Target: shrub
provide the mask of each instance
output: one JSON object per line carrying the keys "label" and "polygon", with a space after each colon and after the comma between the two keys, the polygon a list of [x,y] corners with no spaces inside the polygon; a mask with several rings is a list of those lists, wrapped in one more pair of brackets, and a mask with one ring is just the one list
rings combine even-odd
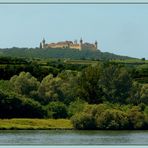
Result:
{"label": "shrub", "polygon": [[100,104],[98,105],[86,105],[84,109],[84,112],[91,114],[94,118],[95,117],[99,115],[105,110],[109,108],[107,104]]}
{"label": "shrub", "polygon": [[97,128],[100,129],[126,129],[128,125],[128,120],[127,115],[123,112],[119,110],[113,109],[108,109],[104,111],[100,114],[97,114],[96,120]]}
{"label": "shrub", "polygon": [[12,92],[13,90],[13,88],[10,82],[11,81],[5,80],[0,80],[0,90],[2,90],[4,92]]}
{"label": "shrub", "polygon": [[72,122],[74,127],[77,129],[96,129],[95,119],[93,118],[91,114],[86,114],[88,113],[80,112],[82,113],[78,113],[74,115],[71,119]]}
{"label": "shrub", "polygon": [[140,113],[140,108],[137,106],[133,106],[131,110],[129,110],[128,115],[130,128],[135,129],[140,129],[144,128],[145,124],[145,117],[143,113],[141,111]]}
{"label": "shrub", "polygon": [[44,118],[47,114],[46,110],[43,107],[39,102],[32,100],[32,99],[17,95],[13,93],[4,93],[0,91],[0,118]]}
{"label": "shrub", "polygon": [[21,115],[22,114],[20,117],[24,117],[25,119],[25,117],[32,118],[45,118],[47,115],[47,111],[40,103],[29,98],[25,98],[24,100],[23,98],[22,106],[20,110]]}
{"label": "shrub", "polygon": [[140,97],[141,101],[142,102],[148,105],[148,84],[146,84],[142,86],[141,90],[140,94],[141,92],[141,99]]}
{"label": "shrub", "polygon": [[144,110],[144,114],[148,116],[148,106],[146,106]]}
{"label": "shrub", "polygon": [[73,124],[75,128],[80,129],[127,129],[128,127],[128,119],[127,114],[122,111],[115,109],[111,108],[106,104],[100,104],[98,105],[86,105],[83,111],[83,112],[76,113],[71,119]]}
{"label": "shrub", "polygon": [[78,100],[75,101],[70,103],[69,107],[68,108],[68,116],[70,117],[79,112],[82,112],[87,103],[84,101],[78,99]]}
{"label": "shrub", "polygon": [[52,117],[56,119],[59,118],[66,118],[67,116],[67,108],[65,104],[61,102],[52,102],[50,103],[49,103],[47,107],[50,115],[52,115]]}
{"label": "shrub", "polygon": [[148,106],[146,106],[144,110],[145,120],[145,129],[147,129],[148,127]]}

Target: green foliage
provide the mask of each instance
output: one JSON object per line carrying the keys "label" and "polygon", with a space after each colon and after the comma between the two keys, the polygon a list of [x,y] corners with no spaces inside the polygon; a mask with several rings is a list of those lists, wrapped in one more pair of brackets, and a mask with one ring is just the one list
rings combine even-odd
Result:
{"label": "green foliage", "polygon": [[100,104],[98,105],[86,105],[83,111],[79,112],[74,115],[73,115],[71,119],[73,124],[76,129],[109,129],[113,130],[126,129],[147,129],[148,121],[147,111],[145,107],[145,113],[143,113],[140,109],[140,108],[136,106],[128,109],[129,110],[124,111],[127,106],[124,109],[124,105],[119,108],[115,107],[114,109],[111,105],[105,104]]}
{"label": "green foliage", "polygon": [[126,68],[115,65],[109,64],[103,68],[103,71],[101,77],[102,88],[104,93],[105,93],[105,100],[106,100],[113,103],[119,103],[123,104],[126,103],[126,99],[129,95],[132,83],[132,81],[130,75],[126,69]]}
{"label": "green foliage", "polygon": [[140,59],[143,61],[145,61],[145,58]]}
{"label": "green foliage", "polygon": [[90,66],[82,71],[81,75],[80,76],[78,81],[79,87],[79,92],[78,92],[81,99],[83,99],[89,103],[93,104],[94,103],[100,103],[104,100],[102,100],[102,96],[104,95],[100,82],[101,73],[102,71],[102,67],[99,65],[95,66]]}
{"label": "green foliage", "polygon": [[148,115],[148,106],[146,106],[144,110],[144,113],[147,117]]}
{"label": "green foliage", "polygon": [[39,87],[38,92],[41,102],[45,103],[43,104],[47,104],[51,101],[62,101],[63,99],[63,93],[61,89],[62,81],[62,79],[58,77],[54,78],[53,75],[49,74],[51,75],[46,76],[42,81]]}
{"label": "green foliage", "polygon": [[97,130],[98,129],[126,129],[128,124],[127,114],[124,112],[120,110],[118,105],[114,106],[114,104],[110,105],[112,104],[101,104],[97,105],[90,105],[86,106],[86,108],[84,110],[85,113],[91,114],[91,116],[95,118],[95,122]]}
{"label": "green foliage", "polygon": [[117,65],[114,65],[107,63],[103,65],[101,65],[91,66],[83,70],[81,75],[79,79],[79,87],[80,85],[79,92],[80,98],[84,99],[89,103],[93,104],[94,103],[101,103],[104,101],[108,101],[114,103],[119,103],[123,104],[126,103],[126,98],[129,96],[130,90],[132,86],[132,81],[130,75],[126,69]]}
{"label": "green foliage", "polygon": [[133,82],[132,86],[128,100],[128,103],[133,103],[131,104],[137,105],[141,103],[148,104],[148,85],[147,84],[143,85],[138,83],[139,82]]}
{"label": "green foliage", "polygon": [[137,82],[133,82],[130,94],[128,100],[128,102],[133,104],[138,105],[140,102],[141,104],[140,97],[140,93],[142,85]]}
{"label": "green foliage", "polygon": [[[54,77],[58,75],[61,71],[66,70],[80,71],[81,70],[87,66],[86,64],[72,63],[63,61],[64,60],[57,61],[56,59],[52,60],[54,59],[45,60],[37,59],[27,60],[26,58],[26,63],[20,60],[16,62],[13,62],[16,59],[14,58],[10,58],[10,61],[9,63],[0,61],[0,71],[1,75],[0,79],[9,80],[12,76],[17,75],[21,72],[24,71],[24,72],[28,72],[33,76],[35,77],[40,81],[46,76],[50,74],[52,74]],[[91,63],[90,59],[87,64],[89,64]],[[13,60],[12,63],[11,60],[12,60]],[[20,63],[17,62],[21,61],[20,62]],[[85,63],[85,61],[83,62]]]}
{"label": "green foliage", "polygon": [[148,84],[144,84],[146,85],[143,85],[140,93],[141,96],[140,97],[141,102],[147,104],[148,106]]}
{"label": "green foliage", "polygon": [[148,83],[148,64],[146,63],[144,63],[140,65],[135,67],[132,72],[132,76],[134,80],[138,82],[143,84]]}
{"label": "green foliage", "polygon": [[70,103],[69,107],[68,108],[68,116],[70,117],[77,113],[81,112],[81,110],[82,112],[84,108],[87,104],[88,103],[82,100],[78,99],[75,101]]}
{"label": "green foliage", "polygon": [[108,109],[106,110],[96,117],[96,122],[98,130],[99,129],[127,129],[128,123],[128,121],[127,114],[121,111],[114,109]]}
{"label": "green foliage", "polygon": [[13,87],[14,91],[18,93],[18,94],[22,94],[23,95],[30,96],[31,98],[31,94],[33,91],[37,91],[38,88],[40,83],[38,82],[36,78],[32,76],[29,72],[25,73],[26,72],[21,72],[18,77],[17,75],[16,75],[11,78],[10,81],[10,82]]}
{"label": "green foliage", "polygon": [[67,116],[67,108],[65,104],[61,102],[52,102],[48,104],[47,108],[49,111],[49,115],[53,117],[55,119],[62,118],[66,118]]}
{"label": "green foliage", "polygon": [[62,58],[79,59],[99,59],[103,60],[116,59],[130,59],[130,57],[125,56],[121,56],[106,52],[100,52],[98,49],[96,52],[89,50],[85,50],[79,51],[75,49],[71,49],[65,48],[67,49],[56,48],[43,49],[35,48],[36,49],[30,48],[31,49],[25,48],[21,48],[13,47],[15,48],[7,49],[0,49],[0,52],[2,52],[3,56],[19,57],[30,58],[39,58],[43,59],[52,58],[58,58],[58,59]]}
{"label": "green foliage", "polygon": [[47,116],[47,114],[44,108],[40,104],[40,103],[33,100],[32,99],[20,96],[13,93],[3,93],[1,90],[0,92],[0,118],[32,118],[42,118],[46,116]]}
{"label": "green foliage", "polygon": [[78,89],[76,81],[77,81],[77,78],[78,72],[72,72],[71,70],[67,70],[63,72],[56,77],[54,77],[51,74],[45,77],[42,81],[39,87],[38,92],[41,102],[44,102],[42,103],[46,104],[51,101],[61,101],[65,103],[66,104],[68,104],[73,101],[77,98],[77,89]]}
{"label": "green foliage", "polygon": [[0,90],[4,92],[13,92],[13,88],[10,82],[11,81],[5,80],[0,80]]}
{"label": "green foliage", "polygon": [[0,57],[0,63],[3,64],[25,64],[30,62],[28,61],[24,58],[15,58],[17,57],[13,58],[9,56],[10,57]]}
{"label": "green foliage", "polygon": [[62,91],[64,100],[62,101],[66,104],[69,104],[70,102],[75,101],[78,95],[78,85],[77,81],[78,83],[78,78],[79,72],[70,70],[67,70],[63,71],[57,76],[62,79],[61,90]]}
{"label": "green foliage", "polygon": [[128,115],[130,128],[135,129],[140,129],[144,127],[145,125],[145,117],[143,113],[141,112],[139,107],[138,106],[134,106],[129,110]]}
{"label": "green foliage", "polygon": [[97,115],[100,114],[105,110],[109,108],[109,106],[105,104],[101,104],[95,105],[97,104],[92,105],[88,104],[89,105],[86,105],[83,111],[86,113],[90,114],[94,117],[96,118]]}
{"label": "green foliage", "polygon": [[77,129],[95,129],[96,127],[95,123],[95,119],[90,115],[92,114],[88,114],[86,113],[82,112],[80,113],[76,113],[71,119],[72,122],[74,127]]}
{"label": "green foliage", "polygon": [[[146,76],[147,70],[147,66],[143,65],[131,69],[117,63],[109,62],[101,62],[93,61],[91,64],[89,60],[85,61],[79,60],[80,61],[56,59],[40,60],[27,60],[25,61],[17,59],[11,59],[10,60],[4,58],[4,62],[0,59],[4,64],[0,65],[1,79],[6,79],[13,75],[13,77],[9,80],[0,80],[0,118],[67,118],[71,117],[72,122],[75,128],[80,129],[147,129],[148,125],[148,111],[147,107],[148,101],[148,85],[139,83],[136,79],[135,74]],[[19,71],[24,71],[17,75]]]}

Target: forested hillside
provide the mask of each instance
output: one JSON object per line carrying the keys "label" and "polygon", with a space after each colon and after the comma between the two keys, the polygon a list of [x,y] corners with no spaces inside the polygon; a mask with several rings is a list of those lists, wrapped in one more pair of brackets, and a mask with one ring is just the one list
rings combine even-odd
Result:
{"label": "forested hillside", "polygon": [[13,47],[15,48],[4,49],[0,49],[0,55],[3,56],[19,57],[32,58],[40,58],[44,59],[51,58],[61,58],[78,59],[89,59],[102,60],[119,59],[127,59],[131,58],[127,56],[123,56],[112,54],[114,53],[103,52],[99,51],[99,50],[95,52],[90,50],[86,50],[80,51],[73,49],[54,49],[48,49],[30,48],[32,49],[24,48],[17,48]]}

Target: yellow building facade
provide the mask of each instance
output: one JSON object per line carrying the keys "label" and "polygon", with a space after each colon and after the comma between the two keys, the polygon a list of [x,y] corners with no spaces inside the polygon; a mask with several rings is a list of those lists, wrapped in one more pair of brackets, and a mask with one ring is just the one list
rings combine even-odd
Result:
{"label": "yellow building facade", "polygon": [[66,41],[54,43],[46,43],[44,38],[43,40],[40,44],[40,48],[44,48],[42,49],[49,48],[60,48],[64,49],[67,48],[76,49],[80,51],[83,50],[90,50],[94,51],[97,50],[97,42],[96,40],[94,44],[89,43],[85,42],[87,43],[83,43],[83,41],[81,38],[79,43],[76,42],[78,41],[71,42],[73,41]]}

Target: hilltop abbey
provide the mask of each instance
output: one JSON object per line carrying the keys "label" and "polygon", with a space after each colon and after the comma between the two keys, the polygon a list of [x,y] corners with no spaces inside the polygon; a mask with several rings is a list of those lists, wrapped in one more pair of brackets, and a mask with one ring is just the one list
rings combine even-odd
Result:
{"label": "hilltop abbey", "polygon": [[47,48],[67,48],[76,49],[80,51],[83,50],[89,50],[96,51],[97,49],[97,44],[98,44],[96,40],[94,44],[89,43],[85,42],[87,43],[83,43],[83,42],[82,38],[81,38],[79,43],[77,43],[76,39],[74,42],[70,41],[66,41],[54,43],[46,43],[44,38],[40,44],[40,48],[42,49]]}

